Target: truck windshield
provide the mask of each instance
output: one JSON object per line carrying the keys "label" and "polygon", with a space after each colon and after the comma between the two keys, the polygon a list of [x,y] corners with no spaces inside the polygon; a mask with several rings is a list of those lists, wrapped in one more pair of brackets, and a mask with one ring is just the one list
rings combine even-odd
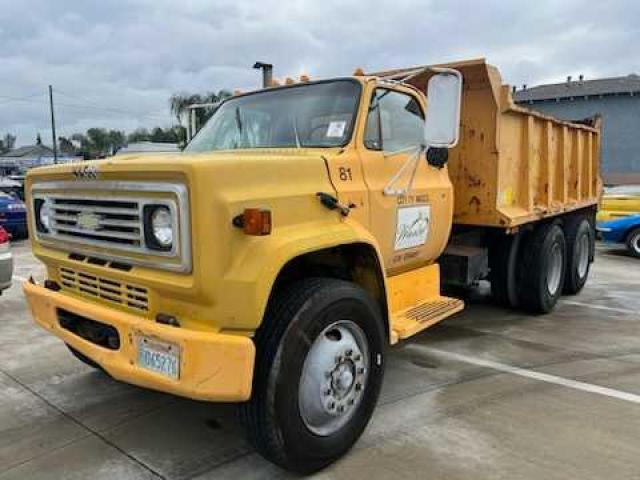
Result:
{"label": "truck windshield", "polygon": [[360,83],[352,80],[336,80],[336,81],[297,85],[293,87],[268,90],[257,93],[230,99],[221,106],[184,150],[187,152],[202,152],[216,150],[289,147],[333,147],[345,145],[350,140],[360,95]]}

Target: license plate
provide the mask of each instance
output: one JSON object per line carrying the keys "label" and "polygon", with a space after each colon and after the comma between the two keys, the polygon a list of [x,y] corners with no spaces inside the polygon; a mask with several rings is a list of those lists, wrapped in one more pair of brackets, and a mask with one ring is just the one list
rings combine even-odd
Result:
{"label": "license plate", "polygon": [[173,379],[179,379],[180,355],[180,351],[177,345],[145,336],[137,336],[138,352],[137,362],[140,367]]}

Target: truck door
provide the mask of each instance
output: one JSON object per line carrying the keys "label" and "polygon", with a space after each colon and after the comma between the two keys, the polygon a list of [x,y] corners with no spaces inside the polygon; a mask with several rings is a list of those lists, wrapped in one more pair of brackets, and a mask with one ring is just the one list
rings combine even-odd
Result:
{"label": "truck door", "polygon": [[[370,229],[377,239],[383,254],[385,267],[391,274],[429,263],[437,258],[445,247],[451,228],[453,204],[452,187],[445,168],[440,169],[428,165],[423,154],[418,160],[412,189],[402,196],[385,194],[384,189],[414,153],[413,149],[397,154],[392,153],[413,146],[419,146],[423,141],[424,117],[423,107],[415,92],[377,87],[372,92],[363,137],[362,161],[364,177],[368,190],[369,199]],[[398,181],[397,187],[408,186],[412,168]]]}

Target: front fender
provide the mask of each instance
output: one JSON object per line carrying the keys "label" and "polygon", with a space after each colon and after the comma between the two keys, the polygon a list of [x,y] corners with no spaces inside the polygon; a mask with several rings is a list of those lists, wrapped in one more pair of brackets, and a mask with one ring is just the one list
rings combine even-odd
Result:
{"label": "front fender", "polygon": [[231,268],[225,276],[220,297],[219,311],[221,315],[220,324],[223,329],[229,329],[249,331],[255,330],[261,323],[272,288],[281,269],[290,261],[299,256],[331,247],[356,243],[368,244],[375,249],[379,265],[383,264],[378,246],[373,236],[357,222],[344,219],[340,221],[316,221],[283,227],[275,229],[270,236],[256,237],[244,247],[242,252],[237,252]]}

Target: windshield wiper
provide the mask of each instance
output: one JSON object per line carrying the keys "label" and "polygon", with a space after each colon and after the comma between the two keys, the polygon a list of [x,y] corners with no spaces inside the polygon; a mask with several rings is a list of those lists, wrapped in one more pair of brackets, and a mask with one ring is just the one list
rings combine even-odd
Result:
{"label": "windshield wiper", "polygon": [[240,111],[240,107],[238,106],[236,106],[235,113],[236,123],[240,134],[242,135],[243,128],[241,116]]}
{"label": "windshield wiper", "polygon": [[297,127],[297,118],[294,113],[291,118],[292,118],[293,128],[295,137],[296,145],[297,148],[300,148],[301,146],[299,138],[299,135]]}

